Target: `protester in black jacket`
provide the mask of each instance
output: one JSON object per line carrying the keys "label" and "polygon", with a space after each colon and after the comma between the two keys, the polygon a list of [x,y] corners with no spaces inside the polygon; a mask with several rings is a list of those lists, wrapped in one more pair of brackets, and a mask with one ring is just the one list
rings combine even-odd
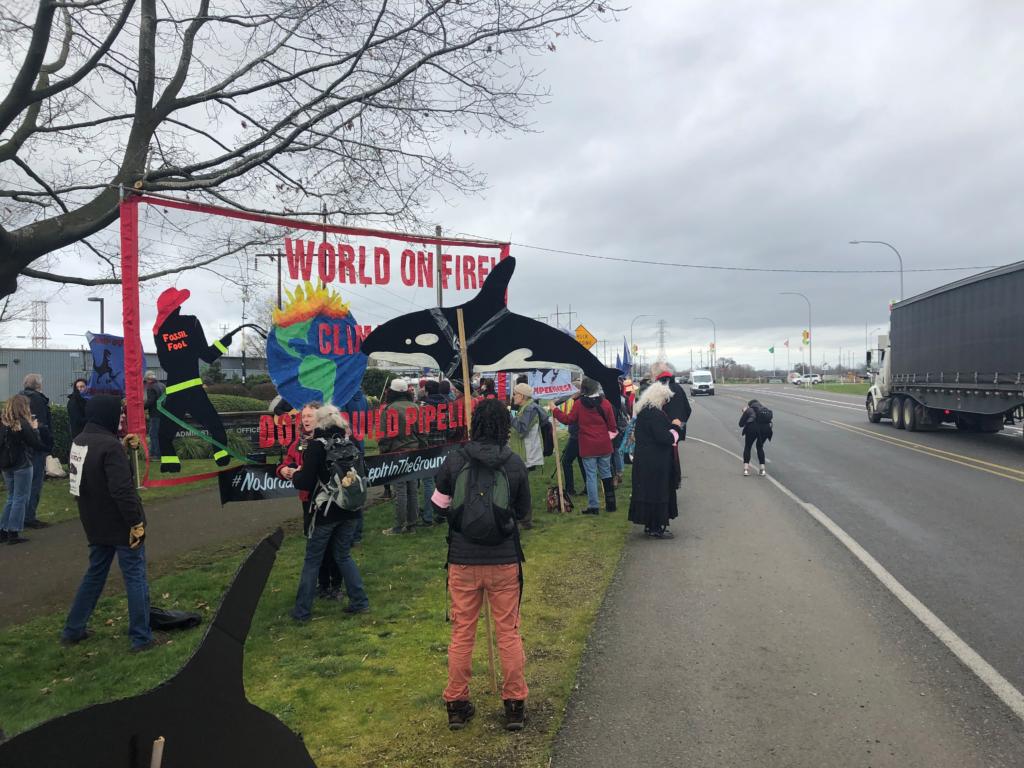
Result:
{"label": "protester in black jacket", "polygon": [[37,519],[37,510],[45,477],[45,462],[48,455],[52,452],[54,444],[53,440],[52,421],[49,398],[43,392],[43,379],[40,374],[30,373],[24,377],[22,394],[29,399],[31,413],[37,421],[40,440],[43,446],[41,450],[33,448],[31,460],[33,467],[32,484],[28,503],[25,510],[25,527],[35,529],[47,528],[49,524]]}
{"label": "protester in black jacket", "polygon": [[74,381],[71,392],[68,396],[68,401],[67,408],[69,423],[70,438],[73,440],[81,432],[85,425],[86,421],[85,411],[86,403],[83,393],[87,386],[86,379],[79,378]]}
{"label": "protester in black jacket", "polygon": [[154,645],[149,623],[149,600],[144,543],[146,522],[143,507],[134,483],[127,452],[116,436],[121,412],[121,400],[111,396],[96,396],[86,404],[86,426],[72,444],[70,455],[70,493],[77,498],[79,514],[90,548],[89,565],[70,610],[61,636],[62,644],[73,645],[89,636],[87,625],[105,584],[115,554],[124,579],[129,611],[129,633],[133,651],[144,650]]}
{"label": "protester in black jacket", "polygon": [[316,499],[319,486],[329,484],[334,469],[328,465],[328,446],[334,441],[348,441],[348,423],[335,405],[325,405],[317,410],[316,427],[303,455],[302,466],[290,477],[296,489],[311,492],[311,520],[307,537],[306,551],[295,603],[291,616],[298,622],[310,621],[318,574],[326,551],[331,548],[334,560],[341,572],[349,602],[344,611],[350,615],[369,612],[369,602],[359,570],[350,552],[361,510],[346,510],[332,503],[319,507]]}
{"label": "protester in black jacket", "polygon": [[[451,599],[452,636],[448,651],[448,681],[444,693],[450,730],[460,730],[476,712],[468,697],[476,628],[483,597],[492,607],[503,677],[503,695],[507,730],[522,730],[525,720],[525,701],[529,692],[524,675],[525,659],[521,637],[518,630],[522,580],[521,563],[523,559],[517,525],[529,524],[532,514],[528,475],[524,461],[507,447],[512,422],[507,409],[499,400],[486,399],[479,402],[473,412],[471,441],[448,455],[437,477],[433,499],[435,514],[449,516],[448,587]],[[470,540],[456,525],[463,510],[453,507],[460,473],[466,468],[469,483],[474,476],[474,464],[505,474],[508,486],[508,506],[513,518],[511,533],[495,544],[483,544]]]}
{"label": "protester in black jacket", "polygon": [[754,399],[749,401],[747,406],[743,410],[738,425],[741,429],[745,440],[743,455],[743,476],[749,476],[750,469],[751,447],[755,445],[760,466],[759,475],[764,477],[766,473],[764,443],[771,440],[773,434],[770,413],[758,400]]}

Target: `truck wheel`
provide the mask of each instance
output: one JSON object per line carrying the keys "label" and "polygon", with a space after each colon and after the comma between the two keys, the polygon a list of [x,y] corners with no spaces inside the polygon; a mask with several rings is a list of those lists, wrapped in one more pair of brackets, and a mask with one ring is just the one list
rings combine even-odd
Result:
{"label": "truck wheel", "polygon": [[902,404],[903,416],[902,420],[904,429],[909,432],[914,432],[918,431],[917,402],[908,397],[904,399]]}
{"label": "truck wheel", "polygon": [[893,426],[899,429],[904,429],[904,412],[903,408],[904,398],[900,397],[894,397],[891,406],[891,415]]}
{"label": "truck wheel", "polygon": [[866,403],[867,416],[870,423],[878,424],[881,420],[881,415],[876,410],[873,398],[869,397]]}

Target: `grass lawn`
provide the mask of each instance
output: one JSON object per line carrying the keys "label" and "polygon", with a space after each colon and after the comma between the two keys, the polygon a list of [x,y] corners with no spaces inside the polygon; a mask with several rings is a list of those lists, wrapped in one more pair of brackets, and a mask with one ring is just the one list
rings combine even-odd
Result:
{"label": "grass lawn", "polygon": [[[420,529],[413,535],[385,538],[380,531],[392,523],[390,502],[367,510],[365,542],[353,552],[371,597],[372,613],[356,617],[343,616],[340,603],[317,600],[311,623],[297,626],[287,616],[293,602],[304,544],[297,526],[289,531],[259,606],[247,644],[245,683],[250,699],[301,733],[319,768],[334,766],[544,766],[563,713],[587,637],[626,540],[629,466],[625,483],[618,491],[619,512],[592,517],[550,514],[543,507],[549,471],[531,473],[535,514],[534,529],[522,533],[526,555],[522,621],[530,694],[527,729],[516,736],[503,731],[500,695],[487,693],[486,646],[482,622],[475,656],[473,698],[479,712],[466,731],[449,733],[440,694],[446,680],[446,651],[450,630],[444,619],[445,528]],[[88,704],[139,693],[167,679],[183,664],[201,637],[202,630],[173,635],[170,642],[138,657],[127,653],[125,599],[116,597],[101,600],[91,624],[96,636],[74,648],[63,648],[55,641],[64,615],[46,616],[0,633],[0,670],[5,692],[0,703],[0,723],[9,735]],[[197,610],[209,616],[253,542],[246,541],[182,559],[175,571],[150,584],[154,605]]]}
{"label": "grass lawn", "polygon": [[856,383],[827,383],[813,386],[813,390],[864,396],[867,394],[870,388],[870,382],[860,382]]}

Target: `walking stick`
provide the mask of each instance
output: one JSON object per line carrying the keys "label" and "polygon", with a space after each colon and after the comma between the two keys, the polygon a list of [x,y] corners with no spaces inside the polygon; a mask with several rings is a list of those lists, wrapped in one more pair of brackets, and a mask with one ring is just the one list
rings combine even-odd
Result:
{"label": "walking stick", "polygon": [[[463,382],[463,394],[467,437],[471,436],[472,418],[472,402],[470,388],[470,373],[463,312],[462,308],[457,308],[457,318]],[[484,619],[486,628],[488,668],[492,694],[497,693],[497,681],[494,660],[494,642],[492,630],[489,603],[485,595],[484,604]]]}
{"label": "walking stick", "polygon": [[[558,498],[560,513],[565,514],[564,493],[564,482],[560,459],[559,437],[557,430],[557,420],[550,416],[552,421],[553,443],[553,456],[555,461],[557,485],[558,489]],[[552,411],[557,406],[553,405]]]}

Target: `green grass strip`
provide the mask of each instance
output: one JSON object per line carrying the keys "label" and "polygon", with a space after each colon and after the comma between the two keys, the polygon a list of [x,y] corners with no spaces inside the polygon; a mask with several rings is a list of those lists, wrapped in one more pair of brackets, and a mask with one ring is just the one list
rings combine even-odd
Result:
{"label": "green grass strip", "polygon": [[[381,531],[393,522],[390,502],[367,510],[365,540],[354,552],[370,596],[372,613],[354,617],[343,616],[340,603],[316,600],[312,623],[296,626],[287,615],[293,603],[304,547],[296,519],[282,547],[257,612],[246,648],[245,683],[249,698],[302,734],[318,766],[546,766],[552,740],[560,724],[586,641],[626,541],[629,470],[618,495],[619,512],[593,517],[551,514],[543,509],[552,460],[548,458],[546,471],[530,473],[535,511],[535,528],[522,534],[526,556],[522,622],[530,694],[527,729],[516,736],[503,731],[500,695],[488,693],[485,635],[480,623],[472,689],[478,713],[466,731],[448,732],[442,701],[450,626],[444,622],[445,528],[437,527],[402,536],[383,537]],[[170,643],[140,655],[128,654],[126,601],[120,596],[102,599],[90,624],[96,635],[75,648],[64,648],[56,642],[64,614],[42,617],[0,633],[0,670],[5,692],[0,703],[0,724],[12,735],[50,718],[95,703],[142,692],[173,676],[192,652],[203,630],[172,635]],[[197,610],[210,618],[238,566],[255,541],[245,541],[193,554],[178,563],[176,571],[151,582],[151,601],[160,607]],[[116,567],[110,579],[121,582]]]}

